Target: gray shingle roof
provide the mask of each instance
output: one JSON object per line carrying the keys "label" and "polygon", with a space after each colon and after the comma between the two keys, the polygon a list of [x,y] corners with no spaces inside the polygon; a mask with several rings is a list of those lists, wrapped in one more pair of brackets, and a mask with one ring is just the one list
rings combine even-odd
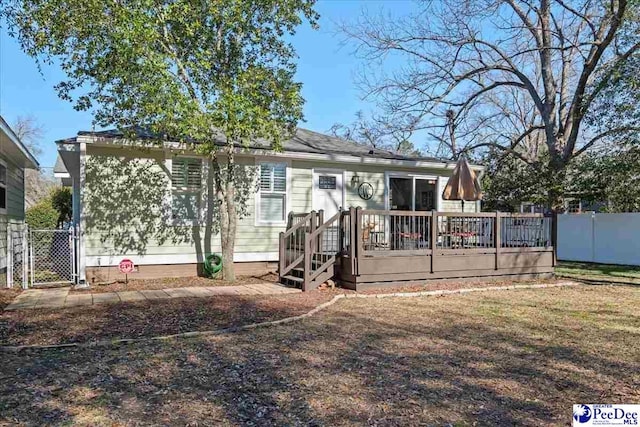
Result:
{"label": "gray shingle roof", "polygon": [[56,160],[55,164],[53,169],[54,173],[68,173],[68,172],[60,154],[58,154]]}
{"label": "gray shingle roof", "polygon": [[[358,144],[351,141],[301,128],[297,128],[294,136],[282,143],[284,152],[293,152],[323,154],[336,154],[349,155],[361,157],[391,159],[398,160],[423,161],[451,163],[449,160],[431,157],[407,156],[389,151]],[[80,131],[77,135],[86,135],[110,139],[124,138],[124,133],[116,129],[101,131]],[[270,150],[270,144],[267,140],[257,139],[249,144],[248,148]],[[157,139],[157,135],[151,133],[142,128],[134,128],[137,138],[144,139]],[[224,144],[224,137],[219,135],[219,143]]]}

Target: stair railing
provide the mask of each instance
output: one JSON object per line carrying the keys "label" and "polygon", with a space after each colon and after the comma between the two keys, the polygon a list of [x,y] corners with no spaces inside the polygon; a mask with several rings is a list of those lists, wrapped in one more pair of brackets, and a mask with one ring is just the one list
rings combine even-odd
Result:
{"label": "stair railing", "polygon": [[312,285],[313,281],[335,264],[337,257],[342,252],[342,243],[341,221],[343,217],[342,211],[339,211],[325,222],[321,224],[314,230],[304,235],[304,271],[303,290],[307,290]]}
{"label": "stair railing", "polygon": [[288,216],[287,230],[279,234],[279,275],[281,278],[294,268],[303,262],[304,258],[304,242],[305,234],[315,231],[323,215],[323,211],[318,212],[312,211],[310,213],[304,214],[298,214],[290,213]]}

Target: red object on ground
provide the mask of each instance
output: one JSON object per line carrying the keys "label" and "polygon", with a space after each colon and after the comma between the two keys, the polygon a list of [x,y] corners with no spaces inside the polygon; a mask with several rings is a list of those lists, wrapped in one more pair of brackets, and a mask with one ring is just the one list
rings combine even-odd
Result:
{"label": "red object on ground", "polygon": [[124,274],[126,274],[134,272],[134,262],[129,259],[124,259],[120,261],[119,266],[119,271]]}

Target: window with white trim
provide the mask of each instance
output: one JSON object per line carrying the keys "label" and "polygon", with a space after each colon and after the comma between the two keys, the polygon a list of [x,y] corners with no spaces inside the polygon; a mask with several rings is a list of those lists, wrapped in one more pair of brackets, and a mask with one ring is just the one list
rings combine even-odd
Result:
{"label": "window with white trim", "polygon": [[171,199],[172,217],[174,221],[182,222],[180,221],[193,222],[199,220],[200,216],[202,199],[202,160],[197,158],[179,157],[173,157],[171,165]]}
{"label": "window with white trim", "polygon": [[7,205],[7,169],[6,164],[0,163],[0,211],[6,211]]}
{"label": "window with white trim", "polygon": [[260,163],[258,210],[257,214],[259,223],[269,223],[271,224],[284,223],[286,219],[287,177],[287,163]]}

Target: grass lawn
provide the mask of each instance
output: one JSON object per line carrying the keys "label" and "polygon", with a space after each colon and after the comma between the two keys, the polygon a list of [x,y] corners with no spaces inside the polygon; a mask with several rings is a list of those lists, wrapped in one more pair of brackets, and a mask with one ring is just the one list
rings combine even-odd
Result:
{"label": "grass lawn", "polygon": [[596,280],[601,281],[622,282],[636,283],[640,284],[640,266],[617,265],[573,262],[560,262],[556,268],[556,274],[565,277],[569,277]]}
{"label": "grass lawn", "polygon": [[640,403],[640,289],[634,287],[584,286],[569,288],[491,292],[433,298],[347,299],[302,322],[220,336],[110,347],[4,353],[0,373],[0,423],[99,425],[332,425],[570,425],[573,402]]}

